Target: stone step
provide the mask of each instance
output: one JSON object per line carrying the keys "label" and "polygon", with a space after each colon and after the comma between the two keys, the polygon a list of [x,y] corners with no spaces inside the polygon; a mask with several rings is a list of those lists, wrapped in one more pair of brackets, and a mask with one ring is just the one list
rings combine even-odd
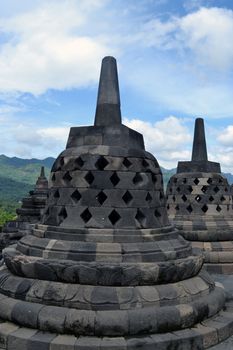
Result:
{"label": "stone step", "polygon": [[71,335],[61,335],[49,332],[42,332],[35,329],[30,329],[26,327],[20,327],[11,322],[6,322],[2,321],[0,324],[0,349],[13,350],[23,350],[27,349],[34,350],[42,349],[57,350],[108,350],[112,349],[117,350],[136,350],[140,348],[144,348],[148,350],[162,349],[167,350],[173,349],[178,350],[202,350],[207,349],[225,340],[233,334],[233,303],[227,303],[226,310],[221,312],[216,316],[209,319],[198,324],[193,328],[161,334],[153,334],[149,336],[125,337],[106,337],[82,336],[78,337]]}

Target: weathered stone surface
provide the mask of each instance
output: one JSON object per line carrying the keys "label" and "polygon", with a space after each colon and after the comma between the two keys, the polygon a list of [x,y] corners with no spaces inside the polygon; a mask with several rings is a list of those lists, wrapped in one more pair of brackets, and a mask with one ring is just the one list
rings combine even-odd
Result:
{"label": "weathered stone surface", "polygon": [[[66,150],[60,154],[52,167],[49,193],[41,224],[36,224],[30,234],[22,238],[15,247],[4,250],[4,257],[7,269],[0,269],[0,318],[37,331],[28,340],[24,332],[18,332],[19,344],[31,350],[40,349],[60,350],[65,349],[127,350],[170,349],[181,350],[191,348],[191,344],[199,344],[201,348],[216,341],[216,336],[221,330],[221,339],[227,336],[225,324],[217,330],[206,325],[207,332],[199,332],[192,329],[196,324],[216,315],[224,307],[225,297],[223,289],[215,286],[208,274],[202,271],[203,257],[200,251],[192,252],[191,244],[181,237],[168,220],[161,170],[155,158],[145,151],[142,135],[121,124],[119,91],[115,59],[107,57],[103,61],[94,127],[71,128]],[[17,339],[12,337],[12,350]]]}
{"label": "weathered stone surface", "polygon": [[232,192],[226,178],[221,175],[220,163],[208,162],[203,119],[197,118],[195,126],[192,161],[188,162],[179,162],[176,175],[172,176],[168,183],[167,192],[167,207],[170,218],[179,229],[184,238],[192,242],[193,248],[199,248],[204,251],[206,266],[209,272],[218,273],[232,273],[233,269],[230,267],[233,262],[233,245],[232,241],[233,221]]}

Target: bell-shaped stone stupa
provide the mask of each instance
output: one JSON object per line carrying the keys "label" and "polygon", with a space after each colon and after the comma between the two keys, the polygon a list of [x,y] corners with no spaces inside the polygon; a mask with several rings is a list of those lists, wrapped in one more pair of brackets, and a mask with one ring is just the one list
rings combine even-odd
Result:
{"label": "bell-shaped stone stupa", "polygon": [[[51,186],[42,224],[36,226],[32,234],[22,238],[15,248],[5,249],[5,262],[8,269],[3,268],[0,274],[0,316],[5,321],[0,326],[0,333],[7,337],[8,350],[12,349],[11,344],[17,344],[17,349],[105,349],[185,349],[201,349],[220,341],[216,329],[207,327],[209,317],[213,317],[218,322],[218,313],[223,307],[225,298],[223,289],[215,286],[208,274],[202,270],[203,256],[192,254],[191,244],[183,239],[169,223],[166,210],[161,170],[155,158],[144,149],[143,135],[121,124],[120,104],[116,60],[112,57],[104,57],[102,65],[95,122],[95,126],[71,128],[66,149],[59,155],[52,168],[51,175]],[[225,330],[221,340],[229,335],[226,318],[219,326]]]}
{"label": "bell-shaped stone stupa", "polygon": [[193,144],[192,161],[178,162],[177,174],[170,178],[167,188],[167,206],[169,217],[179,229],[183,230],[183,236],[188,240],[192,241],[193,247],[201,248],[205,253],[205,260],[207,269],[211,272],[220,273],[233,273],[233,219],[232,198],[231,189],[226,178],[221,173],[220,164],[208,161],[203,118],[197,118],[195,124],[194,139]]}

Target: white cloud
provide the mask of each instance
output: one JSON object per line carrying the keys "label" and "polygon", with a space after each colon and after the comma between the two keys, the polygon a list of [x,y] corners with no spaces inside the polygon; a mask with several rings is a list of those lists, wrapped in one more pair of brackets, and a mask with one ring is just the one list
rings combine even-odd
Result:
{"label": "white cloud", "polygon": [[218,138],[217,138],[221,145],[227,146],[229,147],[233,147],[233,125],[229,125],[225,128],[224,128],[218,136]]}
{"label": "white cloud", "polygon": [[33,146],[34,148],[39,147],[44,149],[48,149],[46,153],[50,152],[54,155],[57,149],[64,149],[66,142],[68,138],[70,127],[64,126],[42,128],[25,125],[21,124],[13,131],[13,135],[15,140],[20,143],[31,148]]}
{"label": "white cloud", "polygon": [[65,89],[75,87],[85,86],[97,80],[99,72],[99,63],[104,55],[111,53],[113,51],[101,38],[84,34],[82,25],[88,25],[90,13],[105,3],[105,1],[96,0],[78,1],[67,0],[59,3],[52,1],[45,5],[26,13],[21,14],[9,19],[0,19],[0,26],[1,31],[10,35],[10,39],[0,46],[0,90],[7,91],[23,91],[30,92],[34,94],[41,94],[50,88],[59,89]]}
{"label": "white cloud", "polygon": [[131,128],[136,130],[143,134],[146,148],[149,151],[154,155],[163,167],[169,168],[173,168],[177,166],[177,161],[182,160],[189,160],[191,155],[189,148],[192,138],[187,127],[185,125],[183,119],[172,116],[168,117],[155,123],[146,122],[138,119],[129,120],[125,118],[124,123]]}
{"label": "white cloud", "polygon": [[167,21],[162,21],[157,18],[153,19],[145,24],[142,28],[140,32],[136,34],[134,40],[140,41],[142,45],[149,47],[155,47],[161,50],[175,50],[179,52],[190,50],[190,54],[194,56],[199,64],[221,69],[226,69],[233,66],[233,47],[232,43],[233,29],[233,10],[215,7],[209,8],[202,7],[196,11],[183,16],[170,17]]}

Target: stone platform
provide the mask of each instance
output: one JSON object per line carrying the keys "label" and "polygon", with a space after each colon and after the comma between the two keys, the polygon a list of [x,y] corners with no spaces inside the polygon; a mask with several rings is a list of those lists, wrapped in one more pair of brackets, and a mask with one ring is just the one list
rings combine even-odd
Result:
{"label": "stone platform", "polygon": [[[213,350],[232,349],[233,339],[226,340],[233,332],[233,302],[228,302],[224,311],[222,311],[216,316],[202,322],[191,328],[174,332],[151,334],[147,336],[119,337],[109,337],[81,336],[77,337],[73,335],[63,334],[59,334],[26,327],[21,327],[12,322],[0,321],[0,349],[15,350],[68,350],[134,350],[138,349],[153,350],[200,350],[210,348]],[[7,297],[1,296],[0,301],[1,304],[10,302]],[[33,316],[31,316],[28,309],[29,316],[33,322]],[[54,320],[56,323],[56,315],[53,315]],[[219,342],[224,342],[215,347]]]}

